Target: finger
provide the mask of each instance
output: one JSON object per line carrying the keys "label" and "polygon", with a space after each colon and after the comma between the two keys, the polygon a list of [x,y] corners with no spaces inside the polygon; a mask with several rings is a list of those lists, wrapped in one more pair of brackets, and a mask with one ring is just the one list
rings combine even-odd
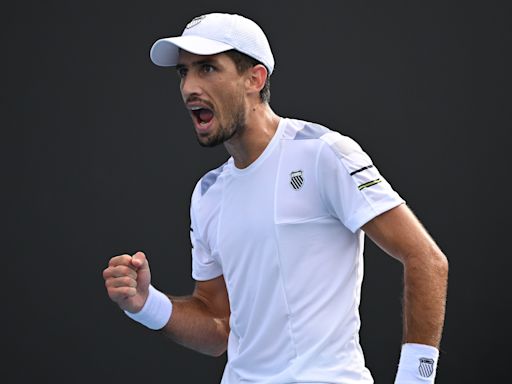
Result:
{"label": "finger", "polygon": [[132,266],[127,266],[122,265],[118,266],[109,268],[111,269],[110,277],[121,277],[126,276],[135,279],[137,279],[137,273]]}
{"label": "finger", "polygon": [[114,278],[110,278],[104,282],[108,289],[109,288],[119,288],[123,287],[136,288],[137,286],[137,281],[134,279],[129,277],[123,276],[121,277]]}
{"label": "finger", "polygon": [[120,265],[112,267],[112,266],[107,267],[103,272],[103,278],[106,280],[110,278],[113,278],[126,276],[130,277],[134,279],[137,279],[137,272],[136,272],[134,267],[132,266],[130,266]]}
{"label": "finger", "polygon": [[134,254],[131,260],[131,264],[138,269],[142,268],[147,269],[148,267],[148,262],[144,253],[140,251]]}
{"label": "finger", "polygon": [[132,257],[131,256],[127,254],[125,254],[121,255],[112,257],[109,261],[109,266],[114,267],[119,265],[123,265],[130,266],[131,264]]}
{"label": "finger", "polygon": [[123,286],[124,287],[112,287],[108,288],[108,293],[110,298],[114,301],[119,303],[120,302],[124,300],[126,300],[132,297],[136,296],[137,292],[136,288]]}

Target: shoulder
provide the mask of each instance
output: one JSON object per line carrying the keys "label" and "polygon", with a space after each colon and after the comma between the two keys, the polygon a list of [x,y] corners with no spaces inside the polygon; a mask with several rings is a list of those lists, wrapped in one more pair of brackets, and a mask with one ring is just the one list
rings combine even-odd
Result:
{"label": "shoulder", "polygon": [[208,192],[220,179],[222,174],[225,173],[231,160],[227,160],[227,161],[218,167],[209,171],[200,178],[196,184],[193,193],[193,200],[198,200]]}
{"label": "shoulder", "polygon": [[305,140],[314,140],[319,139],[323,135],[329,132],[333,132],[330,129],[320,124],[315,123],[297,119],[286,118],[284,121],[285,126],[282,138],[284,140],[302,141]]}
{"label": "shoulder", "polygon": [[301,143],[306,141],[309,143],[315,143],[317,148],[324,147],[338,158],[348,157],[354,152],[359,153],[363,151],[360,145],[352,138],[339,132],[320,124],[296,119],[286,119],[286,125],[282,139]]}

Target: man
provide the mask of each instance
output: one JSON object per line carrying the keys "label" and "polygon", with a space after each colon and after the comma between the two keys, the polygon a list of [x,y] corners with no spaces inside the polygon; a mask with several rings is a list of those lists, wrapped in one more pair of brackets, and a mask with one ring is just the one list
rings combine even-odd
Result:
{"label": "man", "polygon": [[103,273],[109,296],[127,315],[151,329],[160,330],[178,343],[206,354],[219,356],[227,350],[228,358],[221,383],[374,383],[366,367],[358,336],[360,325],[358,310],[362,277],[364,234],[404,265],[404,338],[396,383],[434,383],[444,317],[448,268],[446,258],[404,202],[379,173],[369,157],[352,139],[314,123],[280,117],[269,107],[269,78],[274,68],[274,59],[265,34],[253,21],[238,15],[214,13],[197,17],[188,24],[181,36],[157,40],[150,51],[152,61],[159,66],[175,66],[179,75],[182,97],[191,116],[199,143],[204,146],[224,144],[231,157],[226,163],[202,177],[197,184],[191,199],[192,274],[196,284],[193,295],[185,297],[167,296],[152,286],[148,258],[141,252],[113,257]]}

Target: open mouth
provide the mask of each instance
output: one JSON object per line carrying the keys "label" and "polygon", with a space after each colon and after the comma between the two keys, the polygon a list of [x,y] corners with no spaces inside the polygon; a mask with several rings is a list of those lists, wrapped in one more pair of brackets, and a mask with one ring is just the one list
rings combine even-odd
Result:
{"label": "open mouth", "polygon": [[213,111],[207,108],[198,107],[196,108],[192,108],[191,111],[197,122],[200,127],[205,127],[205,129],[212,120],[214,116],[214,115]]}

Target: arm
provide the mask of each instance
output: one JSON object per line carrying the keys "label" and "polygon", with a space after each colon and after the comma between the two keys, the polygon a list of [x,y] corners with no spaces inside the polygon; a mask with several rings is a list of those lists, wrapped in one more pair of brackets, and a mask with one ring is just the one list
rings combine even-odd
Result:
{"label": "arm", "polygon": [[[196,286],[192,295],[184,297],[174,297],[166,296],[150,287],[150,273],[149,264],[143,252],[138,252],[132,256],[128,255],[115,256],[111,259],[108,266],[103,272],[105,283],[109,297],[115,302],[131,317],[152,329],[160,329],[171,339],[180,344],[203,353],[219,357],[226,350],[229,331],[229,318],[230,314],[228,297],[223,275],[208,281],[196,282]],[[155,319],[158,326],[154,327]]]}
{"label": "arm", "polygon": [[223,275],[212,280],[197,282],[193,294],[186,297],[171,297],[173,305],[173,311],[170,320],[163,329],[167,336],[179,344],[206,354],[214,356],[220,356],[226,351],[229,332],[229,319],[230,313],[228,296]]}
{"label": "arm", "polygon": [[376,217],[362,227],[365,233],[382,249],[391,256],[401,261],[404,267],[404,300],[403,307],[404,319],[403,342],[429,345],[439,348],[444,321],[447,286],[448,263],[445,256],[412,212],[404,203],[403,204]]}

